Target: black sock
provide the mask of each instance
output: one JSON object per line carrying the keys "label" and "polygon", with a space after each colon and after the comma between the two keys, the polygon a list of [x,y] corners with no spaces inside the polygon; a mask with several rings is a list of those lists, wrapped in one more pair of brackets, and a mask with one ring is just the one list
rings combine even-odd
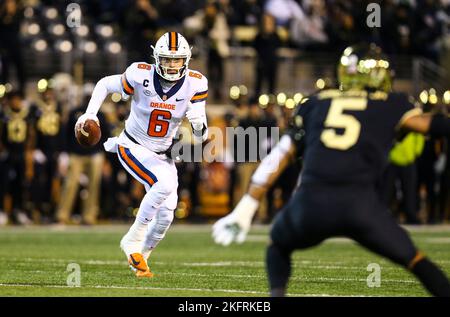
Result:
{"label": "black sock", "polygon": [[274,244],[273,244],[268,247],[266,255],[266,265],[269,281],[269,285],[271,292],[271,296],[278,297],[284,296],[291,271],[291,263],[290,258],[291,252],[282,249]]}
{"label": "black sock", "polygon": [[450,297],[450,285],[449,281],[443,272],[434,264],[426,258],[424,258],[417,263],[412,270],[412,271],[416,276],[433,296],[446,297]]}

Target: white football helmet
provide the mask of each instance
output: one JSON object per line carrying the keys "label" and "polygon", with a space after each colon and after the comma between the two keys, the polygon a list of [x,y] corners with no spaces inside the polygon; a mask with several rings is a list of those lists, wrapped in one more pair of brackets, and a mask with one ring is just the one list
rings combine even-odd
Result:
{"label": "white football helmet", "polygon": [[[161,36],[153,47],[153,57],[155,58],[156,68],[157,73],[163,78],[169,81],[176,81],[182,78],[186,73],[191,56],[191,49],[186,39],[180,34],[176,32],[168,32]],[[161,58],[184,58],[184,64],[181,68],[170,68],[161,64]],[[175,69],[178,71],[173,74],[169,74],[168,71],[170,69]]]}

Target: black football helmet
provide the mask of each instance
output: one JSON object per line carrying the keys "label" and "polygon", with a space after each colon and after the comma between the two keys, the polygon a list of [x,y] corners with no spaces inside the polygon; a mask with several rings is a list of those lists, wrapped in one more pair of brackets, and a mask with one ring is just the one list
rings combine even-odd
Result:
{"label": "black football helmet", "polygon": [[337,71],[339,84],[341,90],[358,89],[368,89],[379,90],[387,92],[391,91],[392,87],[392,75],[389,61],[382,51],[380,47],[372,43],[347,47],[344,51],[339,62]]}

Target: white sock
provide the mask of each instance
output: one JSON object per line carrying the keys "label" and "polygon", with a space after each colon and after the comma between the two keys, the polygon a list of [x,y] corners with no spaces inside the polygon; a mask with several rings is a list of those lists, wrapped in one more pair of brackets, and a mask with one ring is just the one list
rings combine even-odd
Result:
{"label": "white sock", "polygon": [[142,250],[142,254],[145,260],[148,261],[148,259],[150,255],[153,250],[153,248],[149,248],[144,246]]}
{"label": "white sock", "polygon": [[128,256],[133,253],[140,253],[142,249],[142,244],[147,232],[147,224],[143,223],[136,219],[132,226],[131,226],[129,230],[122,239],[120,245],[122,249],[126,254]]}
{"label": "white sock", "polygon": [[148,225],[148,230],[142,246],[142,253],[145,259],[147,260],[151,253],[156,247],[164,237],[172,222],[173,218],[173,210],[168,210],[163,208],[159,210],[159,213],[152,220]]}

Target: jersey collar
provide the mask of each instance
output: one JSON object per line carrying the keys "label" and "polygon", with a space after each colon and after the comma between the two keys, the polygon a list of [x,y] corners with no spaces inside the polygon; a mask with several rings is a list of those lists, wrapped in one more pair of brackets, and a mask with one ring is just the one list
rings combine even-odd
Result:
{"label": "jersey collar", "polygon": [[168,91],[165,94],[164,92],[158,77],[159,76],[156,71],[154,71],[153,76],[153,80],[155,89],[160,98],[164,101],[168,100],[170,98],[175,94],[176,94],[183,84],[185,79],[185,76],[178,80],[176,84]]}

